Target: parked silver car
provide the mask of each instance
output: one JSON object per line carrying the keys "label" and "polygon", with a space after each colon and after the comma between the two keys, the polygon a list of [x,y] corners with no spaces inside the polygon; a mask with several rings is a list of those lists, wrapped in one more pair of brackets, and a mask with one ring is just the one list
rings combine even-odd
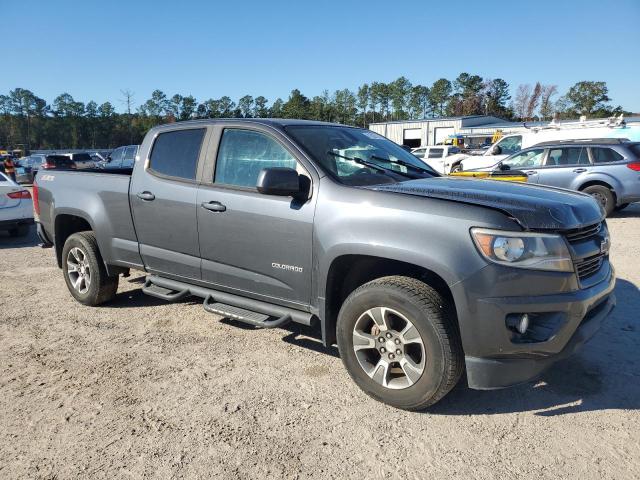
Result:
{"label": "parked silver car", "polygon": [[623,209],[630,203],[640,201],[640,143],[617,139],[584,139],[578,140],[559,141],[542,143],[515,153],[501,162],[501,167],[524,171],[528,177],[528,183],[553,186],[576,190],[591,194],[601,203],[608,215],[613,211]]}

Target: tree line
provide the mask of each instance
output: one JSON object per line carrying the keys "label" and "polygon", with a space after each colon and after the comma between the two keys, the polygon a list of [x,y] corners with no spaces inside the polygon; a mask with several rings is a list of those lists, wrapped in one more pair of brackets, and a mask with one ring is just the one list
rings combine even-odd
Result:
{"label": "tree line", "polygon": [[489,79],[463,72],[455,80],[439,79],[429,86],[412,84],[404,75],[389,83],[379,82],[364,83],[355,92],[348,89],[337,90],[332,93],[326,90],[319,95],[307,97],[298,89],[293,89],[286,100],[278,98],[271,102],[263,96],[246,95],[235,101],[228,96],[199,101],[191,95],[167,95],[159,90],[153,91],[150,98],[137,105],[132,91],[123,90],[119,101],[124,107],[124,113],[118,113],[112,103],[80,102],[67,93],[60,94],[50,104],[27,89],[17,88],[0,97],[0,147],[35,149],[94,148],[112,148],[119,145],[139,143],[147,130],[158,124],[202,118],[295,118],[334,122],[365,127],[372,122],[418,119],[441,116],[488,115],[519,121],[548,120],[553,117],[574,118],[580,115],[602,117],[623,112],[623,108],[611,106],[606,82],[584,81],[576,83],[561,97],[557,85],[532,84],[518,85],[512,99],[509,84],[501,78]]}

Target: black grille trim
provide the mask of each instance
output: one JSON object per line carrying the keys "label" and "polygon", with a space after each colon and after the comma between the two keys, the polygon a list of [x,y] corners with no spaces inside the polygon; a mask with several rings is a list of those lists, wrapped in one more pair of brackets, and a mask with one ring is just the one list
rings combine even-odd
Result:
{"label": "black grille trim", "polygon": [[575,243],[589,238],[593,236],[598,234],[602,229],[602,222],[597,224],[593,225],[579,229],[570,230],[565,233],[565,236],[570,243]]}
{"label": "black grille trim", "polygon": [[607,254],[602,253],[581,260],[575,263],[576,271],[578,276],[581,280],[590,276],[591,275],[596,273],[600,268]]}

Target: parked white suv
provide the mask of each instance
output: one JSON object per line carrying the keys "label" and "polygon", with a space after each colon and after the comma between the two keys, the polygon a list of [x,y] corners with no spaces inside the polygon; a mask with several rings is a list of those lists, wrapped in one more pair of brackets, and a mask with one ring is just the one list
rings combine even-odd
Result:
{"label": "parked white suv", "polygon": [[419,147],[412,150],[411,153],[422,160],[439,173],[444,174],[448,174],[459,170],[461,161],[469,155],[463,154],[458,147],[445,145],[434,145],[436,146]]}
{"label": "parked white suv", "polygon": [[29,191],[25,189],[4,174],[0,172],[0,231],[8,231],[10,236],[26,236],[29,232],[29,226],[34,223],[33,214],[33,203]]}

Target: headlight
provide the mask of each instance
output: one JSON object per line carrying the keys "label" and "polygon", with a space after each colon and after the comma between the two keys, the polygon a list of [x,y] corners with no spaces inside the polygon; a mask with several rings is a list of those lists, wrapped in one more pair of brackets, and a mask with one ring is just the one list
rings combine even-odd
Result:
{"label": "headlight", "polygon": [[471,228],[471,235],[478,249],[485,258],[492,262],[513,267],[541,270],[570,272],[574,271],[573,263],[565,241],[560,235],[536,233],[502,231],[479,228]]}

